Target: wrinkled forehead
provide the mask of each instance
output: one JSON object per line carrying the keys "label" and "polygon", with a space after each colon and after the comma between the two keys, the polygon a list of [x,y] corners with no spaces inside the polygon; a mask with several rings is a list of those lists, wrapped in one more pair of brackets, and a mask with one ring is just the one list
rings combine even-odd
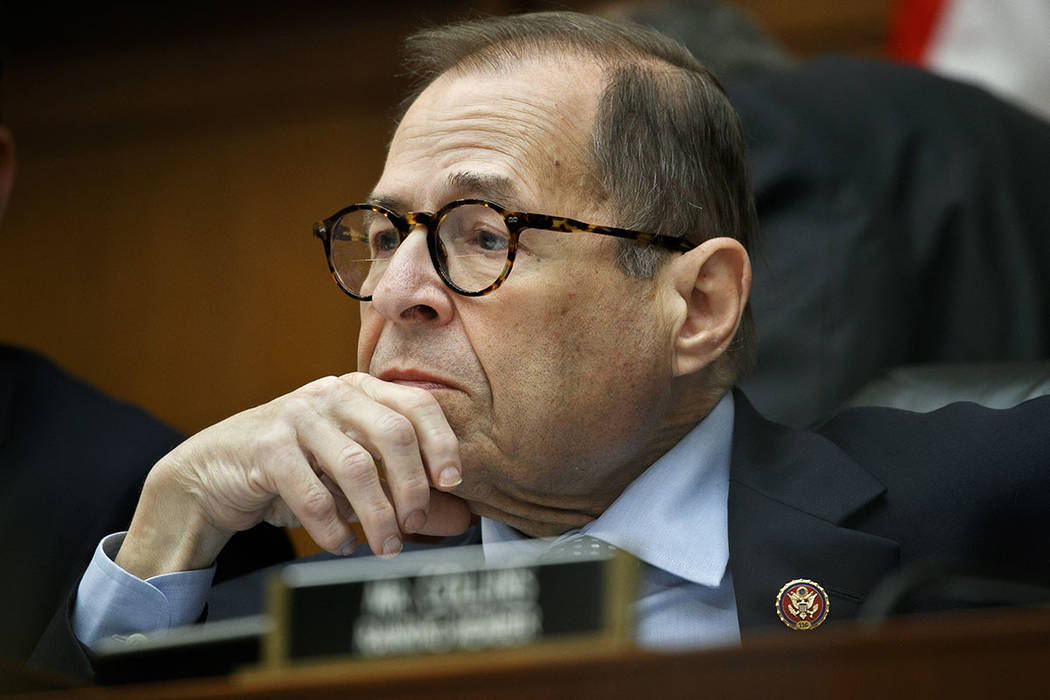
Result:
{"label": "wrinkled forehead", "polygon": [[[593,165],[589,146],[602,80],[602,71],[594,61],[547,57],[496,66],[455,69],[439,77],[426,88],[407,110],[392,139],[384,171],[373,196],[406,208],[434,210],[454,198],[476,196],[502,199],[503,206],[582,214],[558,209],[587,189]],[[492,192],[477,191],[477,183],[488,183]]]}

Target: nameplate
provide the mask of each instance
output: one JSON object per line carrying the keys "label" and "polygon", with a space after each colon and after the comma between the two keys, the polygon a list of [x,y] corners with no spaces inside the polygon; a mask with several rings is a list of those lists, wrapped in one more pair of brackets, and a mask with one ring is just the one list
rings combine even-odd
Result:
{"label": "nameplate", "polygon": [[272,625],[264,645],[264,665],[271,667],[344,658],[368,659],[506,648],[583,638],[629,639],[632,631],[630,613],[637,589],[638,561],[596,540],[581,537],[568,544],[544,550],[536,541],[515,545],[453,547],[405,553],[387,561],[374,557],[289,565],[271,580],[269,607]]}

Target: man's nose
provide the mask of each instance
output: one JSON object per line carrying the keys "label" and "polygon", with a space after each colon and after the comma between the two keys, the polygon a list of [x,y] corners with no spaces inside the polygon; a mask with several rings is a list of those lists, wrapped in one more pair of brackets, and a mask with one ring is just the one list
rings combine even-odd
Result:
{"label": "man's nose", "polygon": [[434,267],[429,255],[425,228],[416,226],[397,248],[372,294],[373,309],[390,321],[419,321],[444,322],[451,318],[453,307],[451,297],[452,292],[443,282]]}

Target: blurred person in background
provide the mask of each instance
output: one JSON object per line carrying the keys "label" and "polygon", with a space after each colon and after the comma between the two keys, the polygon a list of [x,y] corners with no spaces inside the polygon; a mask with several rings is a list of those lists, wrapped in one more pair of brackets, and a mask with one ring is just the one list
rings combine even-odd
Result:
{"label": "blurred person in background", "polygon": [[[719,77],[741,119],[748,143],[761,240],[755,255],[752,303],[760,338],[755,371],[740,384],[759,409],[779,422],[801,428],[826,419],[846,400],[888,370],[902,365],[1044,360],[1050,356],[1050,221],[1044,210],[1050,192],[1044,172],[1050,160],[1050,124],[978,88],[907,66],[878,60],[841,56],[796,60],[738,7],[711,0],[612,3],[602,13],[648,25],[682,42]],[[957,397],[968,398],[967,384],[981,385],[983,376],[952,375]]]}
{"label": "blurred person in background", "polygon": [[[135,407],[108,397],[31,350],[0,343],[0,557],[4,572],[0,579],[0,661],[25,662],[60,603],[65,601],[102,535],[125,528],[149,467],[183,439],[178,432]],[[14,190],[16,163],[15,139],[0,117],[0,222]],[[252,557],[277,561],[291,555],[291,548],[283,531],[267,528],[243,540]],[[3,303],[33,303],[8,299]],[[236,561],[230,573],[240,573]]]}

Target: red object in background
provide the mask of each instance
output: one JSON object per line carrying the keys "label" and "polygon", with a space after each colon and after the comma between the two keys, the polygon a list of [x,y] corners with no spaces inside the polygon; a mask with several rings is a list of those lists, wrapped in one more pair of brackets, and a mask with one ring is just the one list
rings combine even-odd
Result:
{"label": "red object in background", "polygon": [[896,0],[891,18],[889,51],[892,57],[905,62],[923,65],[926,52],[930,44],[931,37],[948,3],[947,0]]}
{"label": "red object in background", "polygon": [[1046,0],[995,2],[987,0],[895,0],[890,19],[888,54],[896,60],[923,67],[947,77],[980,86],[1042,118],[1050,120],[1050,5]]}

